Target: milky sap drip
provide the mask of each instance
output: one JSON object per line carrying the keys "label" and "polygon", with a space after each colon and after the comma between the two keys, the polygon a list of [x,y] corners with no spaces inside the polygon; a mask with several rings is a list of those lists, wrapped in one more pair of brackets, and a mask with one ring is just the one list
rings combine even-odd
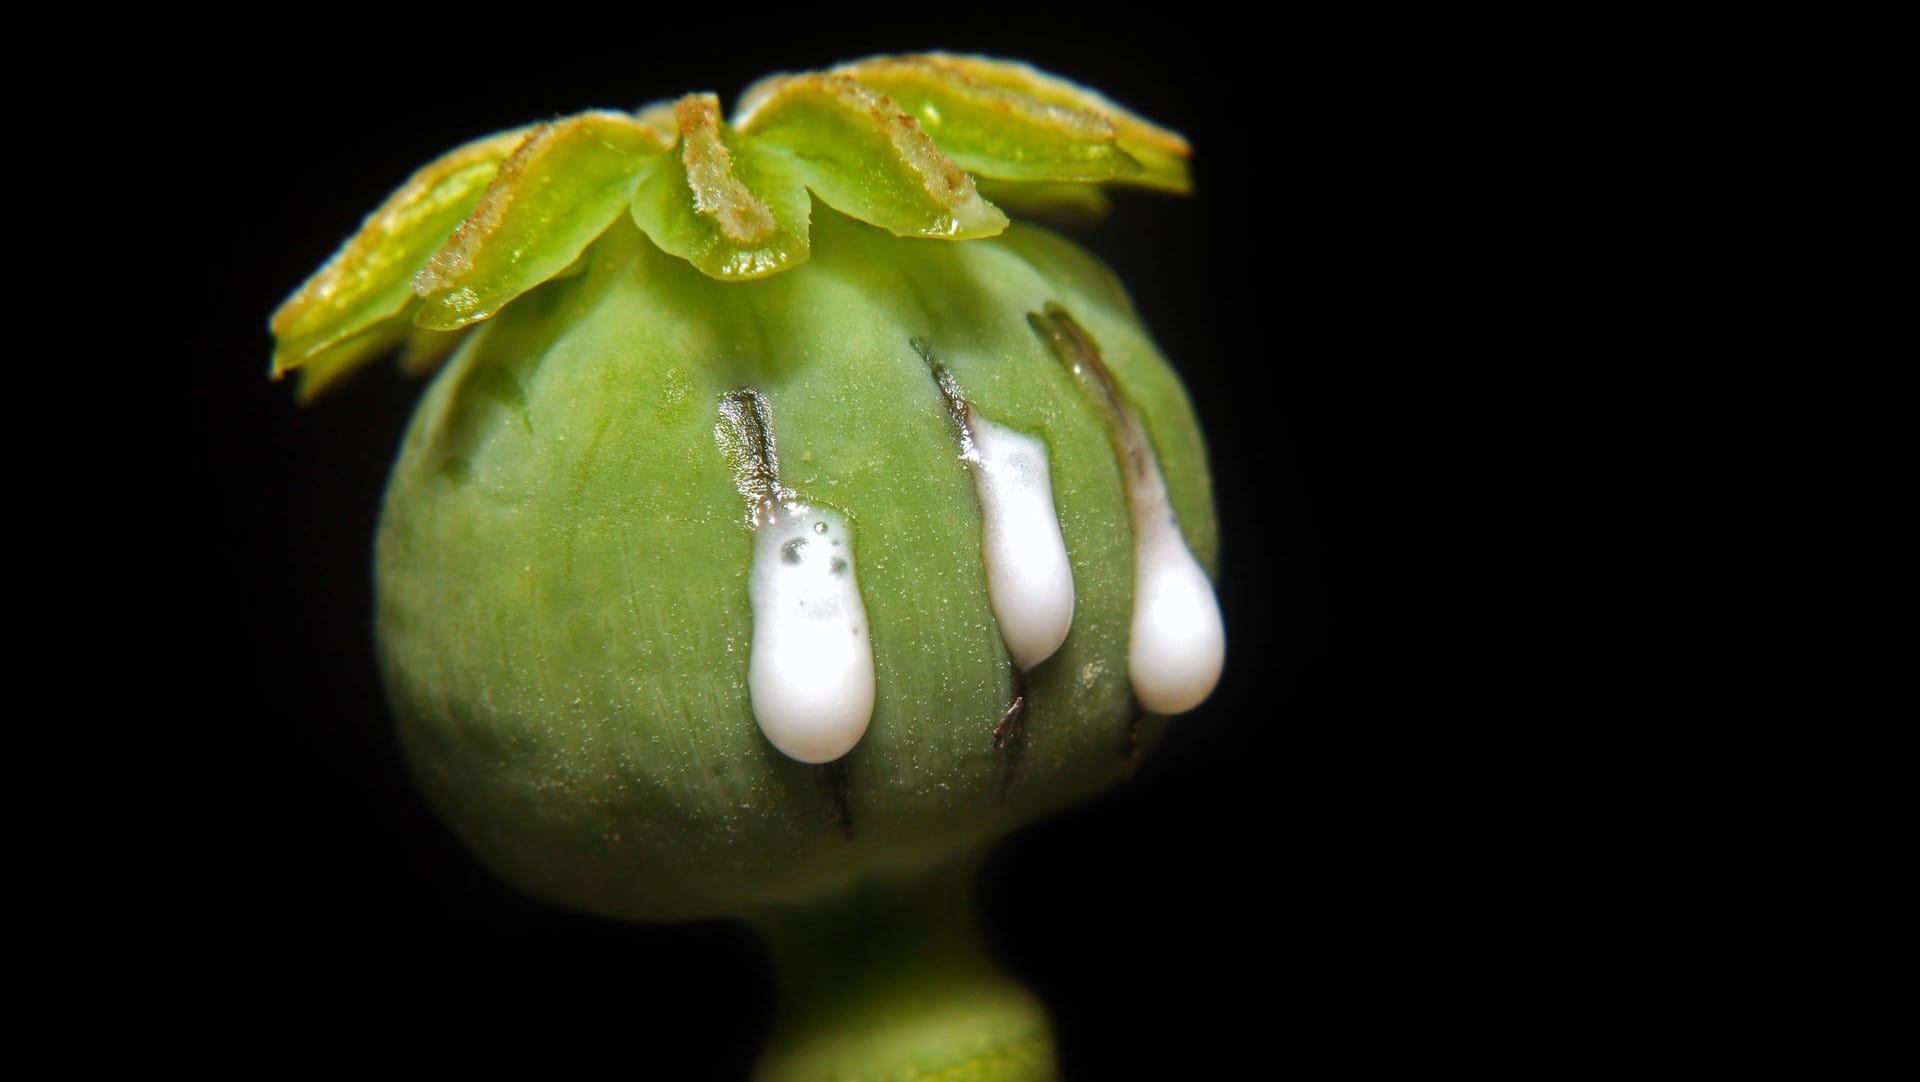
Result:
{"label": "milky sap drip", "polygon": [[1030,670],[1056,652],[1071,629],[1075,600],[1074,583],[1052,493],[1048,454],[1043,441],[997,424],[974,409],[967,410],[966,428],[971,444],[969,462],[983,516],[982,550],[988,581],[989,600],[1010,653],[1021,670]]}
{"label": "milky sap drip", "polygon": [[1130,639],[1129,674],[1136,697],[1148,711],[1177,715],[1201,704],[1217,684],[1224,662],[1225,638],[1223,622],[1212,584],[1187,546],[1150,448],[1145,448],[1129,481],[1129,506],[1135,541],[1135,597]]}
{"label": "milky sap drip", "polygon": [[714,435],[721,450],[733,464],[735,485],[746,501],[746,519],[754,534],[748,589],[753,625],[747,687],[754,716],[764,735],[780,752],[805,763],[825,763],[842,757],[858,743],[869,726],[876,699],[875,676],[867,618],[854,570],[852,530],[842,515],[804,503],[780,481],[770,400],[755,390],[741,389],[721,396]]}
{"label": "milky sap drip", "polygon": [[792,501],[766,502],[757,517],[749,592],[754,624],[747,682],[753,711],[765,736],[779,751],[801,762],[822,763],[841,758],[857,744],[868,728],[875,702],[875,675],[867,619],[854,571],[851,531],[841,515]]}
{"label": "milky sap drip", "polygon": [[1076,376],[1090,380],[1106,400],[1113,428],[1115,451],[1123,465],[1135,552],[1134,608],[1130,630],[1129,675],[1136,698],[1146,710],[1162,714],[1177,714],[1198,706],[1215,688],[1224,665],[1225,637],[1223,621],[1212,584],[1185,543],[1149,437],[1115,387],[1109,370],[1087,333],[1058,305],[1050,302],[1042,312],[1029,313],[1029,323],[1041,339]]}

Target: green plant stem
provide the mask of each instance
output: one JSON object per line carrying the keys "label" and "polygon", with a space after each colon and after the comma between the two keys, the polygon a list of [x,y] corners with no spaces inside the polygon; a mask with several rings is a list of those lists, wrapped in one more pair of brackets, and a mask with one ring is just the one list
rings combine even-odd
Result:
{"label": "green plant stem", "polygon": [[1040,1001],[990,961],[972,915],[971,887],[981,859],[975,856],[942,866],[913,881],[863,884],[846,894],[810,905],[762,912],[751,919],[772,948],[780,991],[774,1033],[756,1073],[761,1082],[822,1082],[826,1080],[890,1080],[1036,1082],[1058,1078],[1050,1029]]}

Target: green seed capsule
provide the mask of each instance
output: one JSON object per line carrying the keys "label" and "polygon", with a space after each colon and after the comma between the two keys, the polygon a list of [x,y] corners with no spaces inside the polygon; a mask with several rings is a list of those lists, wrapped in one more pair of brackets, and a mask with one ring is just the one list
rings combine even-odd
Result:
{"label": "green seed capsule", "polygon": [[[452,350],[417,410],[389,482],[375,551],[378,651],[409,764],[432,804],[485,862],[518,887],[560,905],[637,920],[744,914],[770,933],[785,963],[815,967],[808,931],[877,909],[946,910],[912,883],[964,889],[970,865],[995,837],[1122,779],[1165,718],[1204,699],[1223,661],[1218,611],[1205,573],[1218,550],[1204,448],[1184,391],[1107,269],[1055,233],[1007,219],[971,175],[994,176],[1007,203],[1043,207],[1061,182],[1117,181],[1184,188],[1183,143],[1078,88],[1003,61],[883,57],[757,86],[730,125],[703,94],[635,114],[591,113],[472,144],[422,172],[276,318],[276,370],[304,368],[310,392],[411,336],[415,355]],[[910,969],[981,974],[979,994],[894,992],[919,1060],[1010,1056],[1032,1078],[1051,1070],[1043,1020],[1031,999],[965,950],[920,944],[896,955]],[[884,1048],[849,1049],[803,1010],[786,1016],[765,1072],[883,1068]],[[1009,1021],[972,1052],[953,1044],[950,1020],[988,1005]],[[848,988],[895,987],[883,951],[856,964]],[[972,943],[945,918],[930,923],[935,940]]]}

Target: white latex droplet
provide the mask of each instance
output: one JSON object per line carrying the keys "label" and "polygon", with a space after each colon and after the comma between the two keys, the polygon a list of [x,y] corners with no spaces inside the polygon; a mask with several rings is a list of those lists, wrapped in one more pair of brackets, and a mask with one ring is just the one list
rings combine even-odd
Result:
{"label": "white latex droplet", "polygon": [[758,516],[749,586],[754,628],[747,680],[753,712],[765,736],[779,751],[803,763],[825,763],[849,753],[868,729],[875,702],[875,678],[867,618],[854,573],[851,532],[844,519],[832,512],[794,502],[775,505],[769,501]]}
{"label": "white latex droplet", "polygon": [[1154,524],[1136,523],[1136,590],[1130,642],[1129,673],[1136,696],[1145,708],[1159,714],[1175,714],[1191,710],[1205,700],[1216,686],[1224,664],[1225,639],[1223,622],[1211,581],[1188,549],[1169,508]]}
{"label": "white latex droplet", "polygon": [[1178,714],[1200,705],[1216,686],[1224,664],[1225,642],[1224,625],[1213,586],[1186,544],[1150,447],[1138,450],[1137,471],[1130,482],[1129,505],[1135,539],[1135,592],[1129,654],[1129,674],[1136,697],[1146,709],[1159,714]]}
{"label": "white latex droplet", "polygon": [[1071,629],[1075,599],[1073,578],[1052,493],[1047,448],[1042,440],[1001,426],[974,410],[969,415],[972,453],[969,460],[983,516],[982,550],[988,581],[990,603],[1009,651],[1021,670],[1030,670],[1056,652]]}
{"label": "white latex droplet", "polygon": [[1175,715],[1200,705],[1217,685],[1224,663],[1225,633],[1217,597],[1208,577],[1185,543],[1150,441],[1087,332],[1058,303],[1049,303],[1042,313],[1032,313],[1029,320],[1048,348],[1078,377],[1091,383],[1105,399],[1113,427],[1114,449],[1124,475],[1135,548],[1134,608],[1131,622],[1128,667],[1135,698],[1149,712]]}

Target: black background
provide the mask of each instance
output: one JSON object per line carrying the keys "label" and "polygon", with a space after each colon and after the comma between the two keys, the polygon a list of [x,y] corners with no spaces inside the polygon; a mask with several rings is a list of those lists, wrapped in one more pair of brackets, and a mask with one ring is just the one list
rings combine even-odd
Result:
{"label": "black background", "polygon": [[1467,948],[1447,924],[1468,837],[1450,834],[1474,799],[1438,778],[1475,738],[1471,701],[1452,696],[1432,644],[1474,632],[1472,612],[1428,603],[1459,522],[1435,412],[1473,388],[1452,357],[1462,316],[1431,296],[1472,225],[1442,202],[1475,121],[1455,111],[1477,74],[1415,57],[1428,27],[1289,20],[1260,32],[1197,6],[1124,19],[1115,11],[1000,16],[969,8],[835,25],[818,12],[586,15],[558,8],[503,20],[389,11],[355,25],[278,32],[234,49],[176,54],[153,84],[172,122],[150,126],[169,177],[165,232],[191,258],[174,283],[170,337],[188,358],[190,396],[169,427],[190,455],[191,490],[175,505],[188,545],[180,598],[211,631],[178,669],[205,717],[167,747],[183,766],[164,798],[168,956],[219,990],[177,1009],[304,1057],[389,1054],[427,1065],[533,1055],[557,1069],[611,1055],[634,1078],[742,1077],[770,1021],[769,967],[754,938],[734,925],[634,926],[553,910],[515,894],[470,859],[412,792],[394,744],[370,652],[369,548],[384,474],[418,389],[380,368],[310,410],[267,379],[267,315],[414,168],[462,140],[534,119],[712,89],[728,100],[753,77],[881,52],[937,48],[1018,57],[1093,87],[1193,140],[1196,194],[1185,200],[1123,195],[1111,220],[1077,237],[1114,266],[1190,390],[1209,436],[1222,524],[1229,659],[1223,684],[1126,786],[1005,842],[980,883],[981,916],[1000,959],[1049,1002],[1068,1079],[1200,1077],[1289,1060],[1300,1048],[1364,1059],[1434,1035],[1401,1011],[1408,1000],[1451,987]]}

